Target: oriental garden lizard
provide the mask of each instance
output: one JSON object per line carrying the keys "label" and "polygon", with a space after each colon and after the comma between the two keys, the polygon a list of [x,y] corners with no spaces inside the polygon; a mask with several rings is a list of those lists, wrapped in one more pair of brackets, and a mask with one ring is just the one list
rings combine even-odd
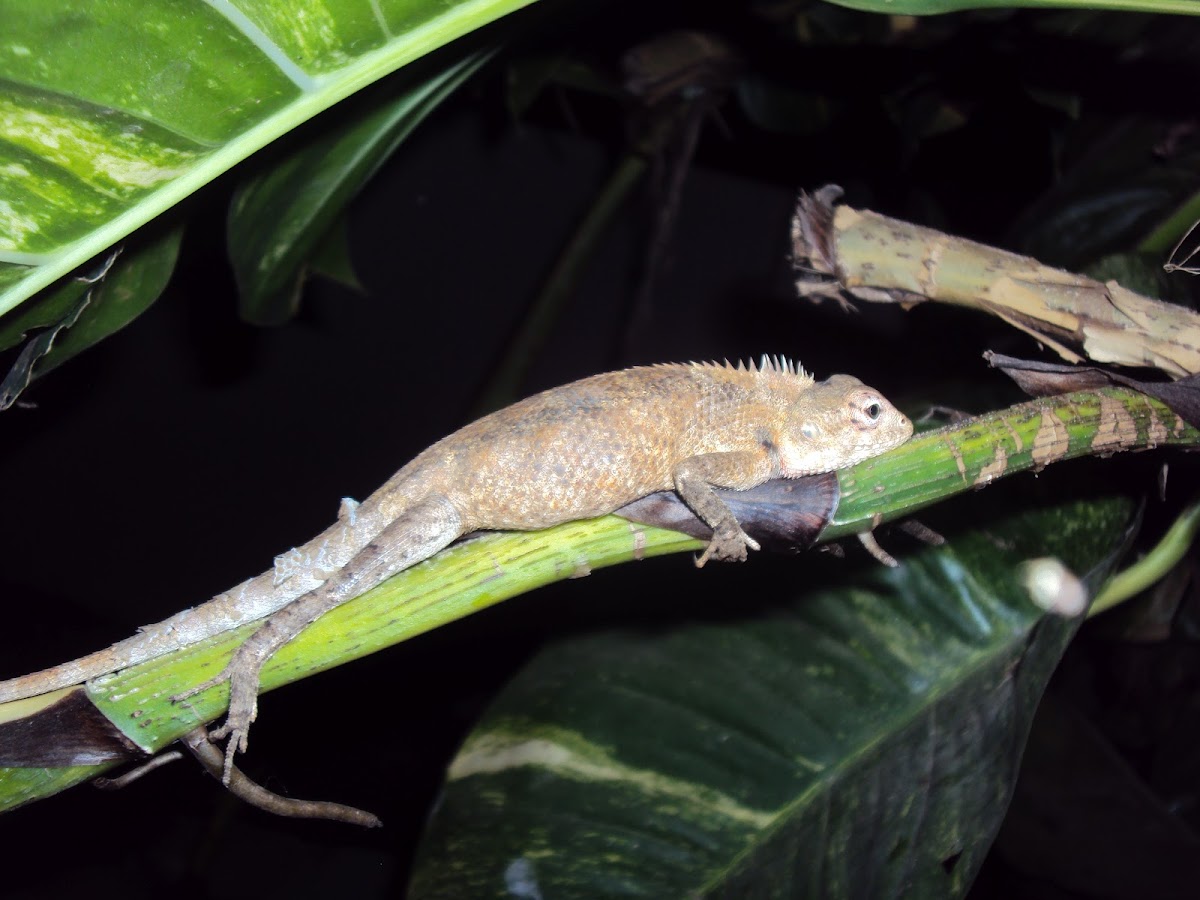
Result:
{"label": "oriental garden lizard", "polygon": [[819,382],[787,360],[764,357],[760,364],[671,364],[633,368],[591,377],[538,394],[479,419],[429,447],[359,505],[345,500],[337,522],[311,541],[276,558],[274,567],[200,606],[143,629],[133,637],[89,656],[0,684],[0,703],[35,696],[155,658],[251,621],[266,618],[217,677],[174,699],[178,701],[224,682],[230,682],[229,716],[214,737],[229,737],[224,775],[228,781],[234,754],[246,748],[249,727],[256,717],[259,675],[263,662],[325,612],[437,553],[461,536],[476,530],[532,530],[609,513],[650,493],[673,489],[714,534],[697,561],[746,559],[747,549],[759,549],[712,487],[747,490],[766,481],[835,471],[898,446],[912,435],[912,424],[877,391],[844,374]]}

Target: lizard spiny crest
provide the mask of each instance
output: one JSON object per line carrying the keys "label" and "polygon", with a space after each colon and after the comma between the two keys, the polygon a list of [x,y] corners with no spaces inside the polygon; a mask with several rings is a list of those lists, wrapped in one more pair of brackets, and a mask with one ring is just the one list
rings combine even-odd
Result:
{"label": "lizard spiny crest", "polygon": [[701,363],[690,363],[695,366],[719,368],[754,373],[770,373],[791,375],[803,378],[811,378],[810,374],[803,367],[787,357],[779,355],[773,357],[765,353],[757,364],[754,360],[738,360],[736,366],[727,359],[720,362],[712,361]]}

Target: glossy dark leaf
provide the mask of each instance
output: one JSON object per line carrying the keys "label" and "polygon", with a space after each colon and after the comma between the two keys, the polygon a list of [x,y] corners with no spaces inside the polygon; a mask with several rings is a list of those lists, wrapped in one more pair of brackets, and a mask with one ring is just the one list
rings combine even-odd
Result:
{"label": "glossy dark leaf", "polygon": [[174,271],[183,235],[183,226],[163,230],[145,244],[129,249],[115,260],[111,270],[93,287],[91,300],[79,319],[56,344],[43,361],[38,374],[43,374],[129,324],[156,301],[166,287]]}
{"label": "glossy dark leaf", "polygon": [[277,138],[375,80],[521,6],[529,0],[489,0],[483,3],[436,0],[328,0],[304,4],[264,0],[246,10],[229,2],[188,5],[159,1],[80,3],[0,0],[0,15],[7,51],[0,55],[0,106],[5,124],[0,153],[0,192],[6,203],[0,216],[0,314],[85,265],[141,226]]}
{"label": "glossy dark leaf", "polygon": [[451,765],[443,797],[419,853],[411,897],[596,896],[956,897],[965,894],[998,828],[1011,793],[1028,728],[1043,688],[1076,624],[1044,616],[1026,600],[1013,575],[1017,562],[1052,554],[1089,580],[1107,568],[1126,534],[1132,505],[1117,500],[1069,504],[1004,520],[908,558],[900,571],[873,571],[840,589],[794,595],[728,626],[686,625],[656,636],[610,635],[574,641],[548,649],[505,690]]}
{"label": "glossy dark leaf", "polygon": [[123,328],[140,315],[161,295],[174,271],[183,231],[182,226],[162,232],[147,242],[141,242],[126,252],[113,252],[90,279],[71,279],[62,286],[24,309],[9,321],[0,336],[0,346],[8,346],[27,337],[30,331],[41,329],[31,336],[0,387],[0,410],[11,406],[34,377],[44,374],[96,343]]}
{"label": "glossy dark leaf", "polygon": [[39,296],[36,302],[29,303],[18,312],[3,318],[0,328],[0,351],[22,343],[32,332],[60,324],[77,305],[88,289],[88,283],[82,279],[73,278],[66,280],[56,288]]}
{"label": "glossy dark leaf", "polygon": [[349,225],[344,216],[337,220],[315,247],[309,261],[309,266],[312,273],[329,279],[359,292],[364,292],[365,290],[354,268],[350,245]]}

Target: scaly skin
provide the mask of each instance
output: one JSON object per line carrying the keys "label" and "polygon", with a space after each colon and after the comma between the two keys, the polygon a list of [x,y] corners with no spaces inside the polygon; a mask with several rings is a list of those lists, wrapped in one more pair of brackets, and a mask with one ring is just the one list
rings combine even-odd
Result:
{"label": "scaly skin", "polygon": [[912,434],[912,424],[881,395],[850,376],[837,375],[820,384],[785,360],[764,358],[761,365],[678,364],[640,367],[594,376],[538,394],[471,423],[422,452],[359,506],[345,505],[337,523],[312,541],[276,559],[275,568],[204,604],[141,631],[137,636],[79,660],[0,684],[0,702],[34,696],[155,658],[249,621],[270,617],[238,650],[223,673],[185,696],[231,681],[229,717],[213,737],[229,736],[226,777],[235,751],[245,749],[249,725],[255,719],[259,669],[268,658],[323,613],[434,554],[464,534],[480,529],[529,530],[606,514],[653,492],[674,489],[715,534],[698,562],[745,559],[748,549],[759,549],[711,488],[747,489],[773,478],[789,478],[838,470],[900,445]]}

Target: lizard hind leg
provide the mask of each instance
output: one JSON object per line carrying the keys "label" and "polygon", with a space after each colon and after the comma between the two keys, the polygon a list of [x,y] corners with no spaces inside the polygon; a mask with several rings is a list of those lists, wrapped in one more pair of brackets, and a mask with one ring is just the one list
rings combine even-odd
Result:
{"label": "lizard hind leg", "polygon": [[722,561],[741,561],[746,559],[748,550],[760,550],[760,544],[744,532],[731,510],[713,491],[712,485],[737,489],[746,489],[762,483],[775,473],[769,452],[733,451],[702,454],[687,458],[676,465],[673,474],[676,491],[697,516],[714,530],[708,546],[696,561],[697,567],[702,567],[710,558]]}
{"label": "lizard hind leg", "polygon": [[219,675],[171,699],[180,701],[226,682],[230,684],[229,707],[225,723],[211,734],[215,738],[228,737],[223,781],[228,785],[234,754],[246,751],[249,727],[257,715],[257,701],[260,671],[267,660],[324,613],[361,594],[388,578],[437,553],[461,535],[464,526],[460,514],[444,495],[424,499],[402,513],[325,582],[274,614],[237,649],[227,666]]}

